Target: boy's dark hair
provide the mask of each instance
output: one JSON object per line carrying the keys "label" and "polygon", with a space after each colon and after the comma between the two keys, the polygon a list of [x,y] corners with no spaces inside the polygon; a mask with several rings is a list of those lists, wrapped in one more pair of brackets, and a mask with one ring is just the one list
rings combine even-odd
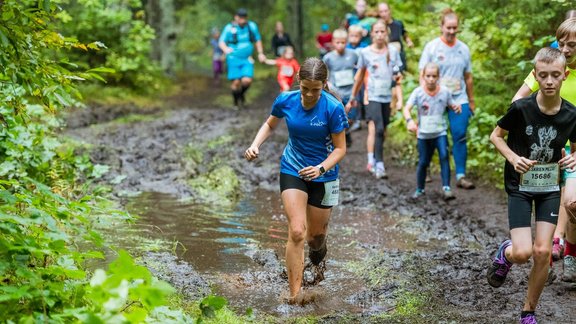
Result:
{"label": "boy's dark hair", "polygon": [[534,66],[538,62],[549,64],[556,62],[560,62],[565,66],[566,62],[566,58],[565,57],[560,50],[556,49],[557,48],[544,47],[537,52],[534,59]]}

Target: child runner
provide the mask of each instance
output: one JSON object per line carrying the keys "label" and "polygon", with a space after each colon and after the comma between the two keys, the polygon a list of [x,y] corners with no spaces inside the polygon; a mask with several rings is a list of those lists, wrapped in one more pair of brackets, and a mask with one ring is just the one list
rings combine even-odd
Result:
{"label": "child runner", "polygon": [[[552,251],[552,256],[559,259],[564,255],[562,280],[569,282],[576,282],[576,172],[565,172],[566,184],[561,191],[562,201],[558,218],[558,224],[554,235]],[[562,84],[560,91],[561,97],[571,103],[576,105],[576,18],[570,18],[561,23],[556,32],[556,38],[559,43],[559,50],[561,50],[567,61],[567,70],[569,73],[567,78]],[[516,100],[530,95],[533,91],[537,91],[539,87],[532,73],[530,73],[512,100]],[[565,235],[565,242],[562,241]]]}
{"label": "child runner", "polygon": [[[439,75],[439,66],[431,62],[425,65],[423,72],[424,85],[416,88],[410,96],[403,110],[403,114],[406,121],[408,130],[414,133],[417,133],[419,158],[417,169],[417,188],[412,197],[417,199],[424,194],[426,175],[427,170],[435,150],[438,149],[441,170],[443,197],[447,201],[455,198],[450,187],[450,168],[448,148],[446,114],[448,107],[460,114],[461,107],[455,104],[450,91],[438,85]],[[410,111],[414,105],[418,107],[418,124],[413,120]]]}
{"label": "child runner", "polygon": [[[363,48],[369,45],[368,42],[362,42],[363,34],[363,28],[358,25],[351,25],[348,29],[348,43],[346,44],[346,48],[358,51]],[[351,112],[349,115],[357,117],[353,119],[353,122],[349,130],[353,132],[361,129],[361,120],[365,120],[365,105],[362,99],[358,101],[358,106],[351,108]],[[364,87],[361,87],[359,94],[360,98],[364,98]]]}
{"label": "child runner", "polygon": [[[322,58],[327,67],[329,72],[329,82],[331,86],[341,98],[344,105],[348,103],[354,81],[355,68],[358,61],[358,56],[355,50],[345,48],[348,36],[346,30],[342,29],[338,29],[333,32],[332,43],[334,49]],[[348,147],[351,145],[352,141],[350,134],[350,130],[346,130],[346,143]],[[354,109],[349,112],[348,117],[352,120],[356,120],[356,109]]]}
{"label": "child runner", "polygon": [[216,27],[214,27],[211,32],[212,36],[210,43],[212,47],[212,53],[213,73],[213,77],[216,84],[219,84],[220,80],[220,76],[223,72],[223,67],[224,53],[220,47],[218,42],[220,35],[220,30]]}
{"label": "child runner", "polygon": [[[397,48],[387,46],[387,27],[384,21],[380,20],[372,25],[372,45],[360,50],[358,69],[347,110],[357,104],[356,96],[364,80],[365,71],[369,71],[369,80],[367,88],[369,99],[369,103],[366,109],[366,117],[368,121],[367,152],[368,161],[367,170],[371,172],[375,168],[375,175],[376,179],[387,178],[383,158],[383,148],[385,131],[390,119],[391,110],[390,105],[392,97],[392,89],[396,78],[400,77],[399,73],[394,73],[395,67],[401,66],[401,60]],[[402,107],[402,97],[400,93],[398,107]]]}
{"label": "child runner", "polygon": [[332,207],[337,205],[339,193],[338,162],[345,156],[346,148],[344,131],[348,124],[343,105],[335,96],[328,91],[327,84],[328,72],[325,64],[318,58],[309,58],[304,61],[298,74],[300,90],[281,93],[274,102],[271,114],[258,132],[253,142],[245,152],[245,158],[249,161],[259,158],[259,148],[278,125],[283,117],[286,121],[289,134],[288,143],[282,155],[280,171],[280,182],[281,196],[288,220],[288,239],[286,247],[286,261],[290,296],[287,302],[304,304],[305,300],[301,290],[304,266],[304,243],[308,241],[310,262],[318,267],[327,253],[326,235]]}
{"label": "child runner", "polygon": [[[533,264],[529,277],[527,294],[521,314],[520,323],[536,323],[535,312],[541,293],[547,280],[553,235],[558,217],[560,198],[561,169],[572,169],[576,167],[576,161],[573,155],[566,155],[564,148],[565,141],[570,140],[572,149],[576,149],[576,107],[560,97],[560,87],[568,74],[565,70],[566,66],[566,59],[558,49],[546,48],[539,50],[534,59],[534,75],[541,89],[537,93],[513,102],[508,111],[498,122],[490,137],[491,142],[506,159],[504,175],[505,188],[508,195],[508,213],[511,238],[501,243],[492,264],[488,269],[487,274],[488,283],[494,287],[501,287],[513,263],[527,263],[532,256]],[[534,244],[532,241],[531,219],[533,203],[536,223]],[[508,133],[508,140],[504,139]]]}
{"label": "child runner", "polygon": [[278,69],[277,80],[279,84],[281,91],[288,91],[291,89],[294,79],[295,74],[296,74],[300,67],[297,61],[294,57],[294,51],[293,47],[289,46],[285,46],[284,50],[281,57],[276,59],[266,59],[265,63],[269,65],[275,65]]}

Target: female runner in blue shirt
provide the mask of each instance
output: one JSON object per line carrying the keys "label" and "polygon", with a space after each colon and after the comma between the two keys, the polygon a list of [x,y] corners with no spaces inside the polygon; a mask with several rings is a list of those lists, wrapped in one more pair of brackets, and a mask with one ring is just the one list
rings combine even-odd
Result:
{"label": "female runner in blue shirt", "polygon": [[245,152],[245,158],[249,161],[258,158],[260,145],[270,136],[281,120],[285,118],[289,134],[289,139],[281,158],[280,188],[282,201],[287,215],[289,227],[286,249],[286,260],[290,294],[288,302],[292,304],[303,304],[305,300],[301,290],[304,266],[304,242],[307,241],[309,246],[309,258],[313,265],[318,266],[324,258],[327,252],[326,243],[327,228],[332,208],[338,203],[339,190],[338,163],[346,153],[345,129],[349,127],[343,105],[335,95],[328,90],[327,83],[328,71],[326,66],[319,58],[307,58],[301,66],[298,76],[300,83],[300,90],[284,92],[277,97],[273,105],[271,114],[258,132],[253,142]]}

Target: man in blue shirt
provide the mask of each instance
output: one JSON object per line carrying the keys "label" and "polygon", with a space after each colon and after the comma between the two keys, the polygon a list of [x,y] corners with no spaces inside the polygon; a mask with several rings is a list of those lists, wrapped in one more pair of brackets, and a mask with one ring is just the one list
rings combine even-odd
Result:
{"label": "man in blue shirt", "polygon": [[226,55],[226,60],[228,72],[228,79],[232,81],[231,88],[234,101],[234,106],[237,110],[239,104],[245,104],[245,93],[250,86],[254,75],[254,64],[251,56],[255,45],[258,53],[258,58],[260,62],[264,62],[267,58],[264,54],[260,34],[256,23],[247,20],[247,9],[239,8],[234,17],[234,21],[226,25],[219,39],[219,45]]}

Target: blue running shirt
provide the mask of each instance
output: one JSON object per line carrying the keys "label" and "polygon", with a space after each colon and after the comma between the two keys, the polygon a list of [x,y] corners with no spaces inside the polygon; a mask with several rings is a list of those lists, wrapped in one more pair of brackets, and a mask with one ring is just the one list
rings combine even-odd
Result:
{"label": "blue running shirt", "polygon": [[[334,149],[330,134],[337,134],[349,127],[343,105],[337,99],[323,90],[317,105],[306,111],[301,103],[301,91],[282,92],[273,103],[271,115],[280,118],[285,118],[289,134],[289,139],[281,159],[281,173],[299,177],[298,171],[308,166],[315,166],[323,162]],[[337,165],[322,175],[312,181],[318,182],[325,182],[337,179],[339,166]]]}

